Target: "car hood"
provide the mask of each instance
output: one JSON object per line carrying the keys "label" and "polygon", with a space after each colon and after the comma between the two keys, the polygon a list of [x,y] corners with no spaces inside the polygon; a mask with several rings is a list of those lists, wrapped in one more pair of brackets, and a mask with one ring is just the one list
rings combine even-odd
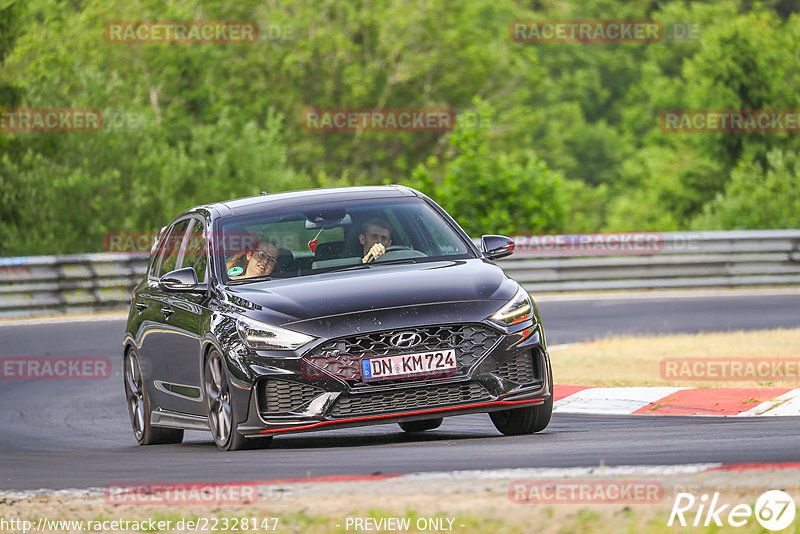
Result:
{"label": "car hood", "polygon": [[481,320],[498,308],[498,304],[511,299],[517,288],[516,283],[507,278],[501,269],[491,262],[479,259],[460,260],[377,266],[368,269],[324,274],[227,287],[226,293],[232,303],[248,309],[245,313],[252,318],[279,325],[306,325],[297,330],[318,332],[319,326],[340,318],[350,322],[351,329],[367,318],[373,323],[380,316],[409,314],[425,322],[425,308],[434,313],[449,315],[455,307],[463,311],[451,319],[469,320]]}

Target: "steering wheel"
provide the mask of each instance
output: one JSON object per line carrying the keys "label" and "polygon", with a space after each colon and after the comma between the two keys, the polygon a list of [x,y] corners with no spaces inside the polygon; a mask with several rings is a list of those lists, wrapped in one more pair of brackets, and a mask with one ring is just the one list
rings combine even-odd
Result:
{"label": "steering wheel", "polygon": [[400,245],[391,245],[385,249],[386,254],[387,253],[397,251],[409,251],[414,249],[409,248],[411,247]]}
{"label": "steering wheel", "polygon": [[402,251],[415,252],[412,248],[406,246],[400,245],[392,245],[384,249],[384,255],[379,256],[378,259],[370,255],[369,260],[368,258],[367,263],[374,261],[379,261],[379,258],[382,258],[386,254],[393,252],[398,252]]}

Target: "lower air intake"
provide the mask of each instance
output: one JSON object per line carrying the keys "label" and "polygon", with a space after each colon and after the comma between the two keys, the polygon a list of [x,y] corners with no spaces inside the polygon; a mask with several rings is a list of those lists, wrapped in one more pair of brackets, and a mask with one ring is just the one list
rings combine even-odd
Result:
{"label": "lower air intake", "polygon": [[395,413],[418,409],[442,407],[489,400],[491,397],[485,388],[476,382],[442,385],[420,388],[404,389],[386,392],[363,394],[355,396],[341,396],[332,409],[332,417],[342,417],[386,413]]}

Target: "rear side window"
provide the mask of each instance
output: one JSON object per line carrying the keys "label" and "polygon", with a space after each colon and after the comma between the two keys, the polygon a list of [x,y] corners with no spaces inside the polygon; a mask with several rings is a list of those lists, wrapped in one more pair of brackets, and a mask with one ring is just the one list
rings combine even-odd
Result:
{"label": "rear side window", "polygon": [[181,250],[186,231],[191,220],[187,219],[179,222],[172,228],[160,246],[159,258],[156,263],[157,267],[155,277],[160,277],[169,272],[176,269],[178,257]]}

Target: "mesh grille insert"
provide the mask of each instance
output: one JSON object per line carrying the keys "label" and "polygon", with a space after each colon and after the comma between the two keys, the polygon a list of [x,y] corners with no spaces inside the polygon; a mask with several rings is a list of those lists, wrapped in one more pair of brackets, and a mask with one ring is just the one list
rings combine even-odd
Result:
{"label": "mesh grille insert", "polygon": [[340,417],[384,413],[400,412],[415,409],[442,407],[491,399],[491,397],[485,388],[476,382],[466,383],[441,385],[421,388],[404,389],[378,393],[361,394],[356,396],[341,396],[334,406],[331,413],[333,417]]}
{"label": "mesh grille insert", "polygon": [[295,412],[302,411],[314,398],[326,392],[321,388],[302,383],[276,379],[268,379],[260,382],[260,393],[259,397],[261,400],[260,411],[265,412],[276,413]]}
{"label": "mesh grille insert", "polygon": [[533,363],[532,355],[528,352],[524,352],[498,366],[492,373],[499,377],[519,384],[523,384],[535,381],[537,378]]}

